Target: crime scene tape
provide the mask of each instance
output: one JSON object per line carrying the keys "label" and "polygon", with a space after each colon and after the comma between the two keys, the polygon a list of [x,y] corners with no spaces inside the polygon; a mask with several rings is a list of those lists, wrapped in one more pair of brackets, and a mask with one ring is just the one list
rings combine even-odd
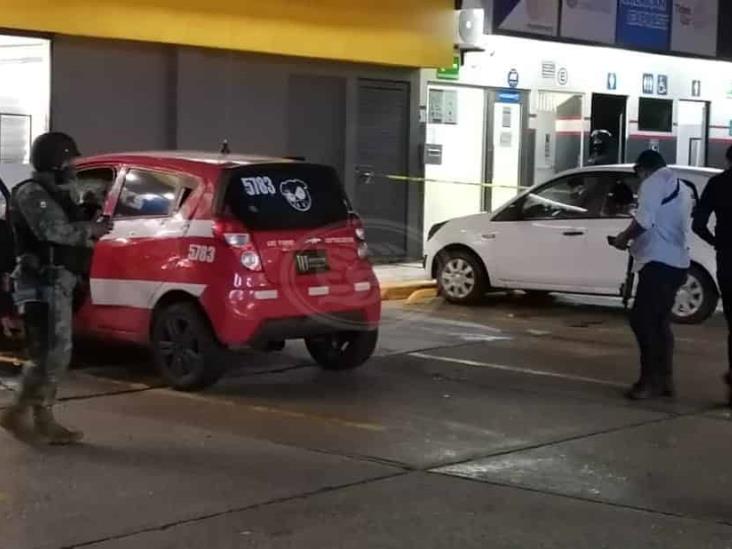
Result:
{"label": "crime scene tape", "polygon": [[457,184],[471,186],[475,186],[483,188],[499,188],[523,191],[531,187],[518,186],[516,185],[506,185],[484,182],[470,182],[454,180],[447,180],[419,177],[379,173],[364,171],[359,175],[372,179],[376,178],[408,183],[427,183],[450,184]]}

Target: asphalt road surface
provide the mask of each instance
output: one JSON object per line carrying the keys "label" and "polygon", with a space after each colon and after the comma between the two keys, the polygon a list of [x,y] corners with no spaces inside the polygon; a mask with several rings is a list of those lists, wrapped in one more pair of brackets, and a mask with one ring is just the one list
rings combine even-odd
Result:
{"label": "asphalt road surface", "polygon": [[[326,373],[313,366],[300,344],[273,354],[242,353],[230,358],[235,367],[219,385],[195,395],[162,389],[143,352],[96,346],[78,351],[75,369],[64,387],[61,419],[86,430],[88,443],[75,448],[37,448],[24,445],[3,434],[0,457],[5,474],[0,477],[0,547],[9,549],[90,547],[96,549],[365,548],[732,548],[732,422],[724,405],[725,327],[718,316],[703,326],[677,326],[677,400],[627,403],[621,393],[637,376],[637,354],[622,311],[566,300],[533,301],[519,296],[494,296],[475,309],[449,306],[438,300],[420,306],[387,305],[378,356],[355,373]],[[4,375],[0,404],[9,403],[17,372],[12,351],[0,355]]]}

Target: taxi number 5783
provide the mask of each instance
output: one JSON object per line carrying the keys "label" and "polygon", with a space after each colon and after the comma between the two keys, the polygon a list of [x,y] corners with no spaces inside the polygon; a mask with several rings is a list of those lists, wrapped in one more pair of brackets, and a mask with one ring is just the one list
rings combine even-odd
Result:
{"label": "taxi number 5783", "polygon": [[193,244],[189,246],[189,250],[188,259],[192,261],[202,262],[207,263],[213,263],[215,260],[215,255],[216,251],[215,247],[202,245]]}

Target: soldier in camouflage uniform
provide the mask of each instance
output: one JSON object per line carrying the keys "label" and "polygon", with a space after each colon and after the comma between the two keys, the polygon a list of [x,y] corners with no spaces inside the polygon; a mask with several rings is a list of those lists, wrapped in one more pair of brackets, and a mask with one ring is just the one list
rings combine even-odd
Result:
{"label": "soldier in camouflage uniform", "polygon": [[0,416],[0,425],[19,438],[29,438],[52,444],[73,444],[82,440],[82,433],[65,428],[54,419],[53,411],[59,380],[69,367],[72,349],[72,300],[78,276],[88,271],[94,241],[110,231],[109,221],[94,222],[82,221],[83,215],[63,187],[74,179],[72,160],[79,155],[76,144],[69,136],[59,133],[47,133],[36,139],[31,150],[31,160],[35,170],[32,178],[16,186],[11,196],[11,220],[15,233],[18,264],[13,274],[15,285],[15,299],[24,320],[30,360],[25,367],[20,390],[13,405]]}

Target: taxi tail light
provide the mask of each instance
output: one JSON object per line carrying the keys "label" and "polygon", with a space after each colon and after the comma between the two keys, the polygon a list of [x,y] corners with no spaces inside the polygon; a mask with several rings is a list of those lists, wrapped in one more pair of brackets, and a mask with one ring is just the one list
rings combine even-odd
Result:
{"label": "taxi tail light", "polygon": [[366,232],[361,218],[355,213],[351,212],[349,215],[349,223],[354,230],[357,246],[358,257],[361,259],[367,259],[369,256],[369,248],[366,239]]}
{"label": "taxi tail light", "polygon": [[262,261],[256,246],[250,235],[240,223],[233,221],[219,221],[214,224],[213,232],[215,237],[225,242],[231,248],[240,252],[240,261],[243,267],[250,271],[257,272],[262,272]]}

